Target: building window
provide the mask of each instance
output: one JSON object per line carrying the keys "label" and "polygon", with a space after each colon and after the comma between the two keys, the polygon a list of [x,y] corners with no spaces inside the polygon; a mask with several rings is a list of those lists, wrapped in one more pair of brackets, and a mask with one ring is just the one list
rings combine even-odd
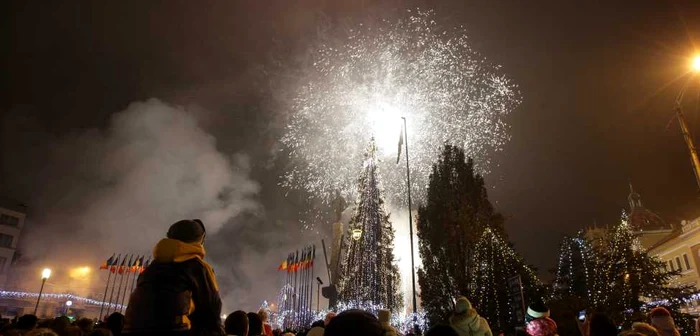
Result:
{"label": "building window", "polygon": [[683,257],[686,268],[686,270],[690,270],[691,268],[687,254],[683,254]]}
{"label": "building window", "polygon": [[18,227],[19,223],[19,218],[10,215],[4,214],[0,214],[0,224],[14,227]]}
{"label": "building window", "polygon": [[676,259],[675,257],[676,263],[678,270],[682,271],[683,269],[681,265],[680,257],[676,257]]}
{"label": "building window", "polygon": [[0,234],[0,247],[12,248],[13,236],[4,234]]}
{"label": "building window", "polygon": [[675,271],[674,267],[673,262],[672,260],[669,260],[668,263],[671,271]]}

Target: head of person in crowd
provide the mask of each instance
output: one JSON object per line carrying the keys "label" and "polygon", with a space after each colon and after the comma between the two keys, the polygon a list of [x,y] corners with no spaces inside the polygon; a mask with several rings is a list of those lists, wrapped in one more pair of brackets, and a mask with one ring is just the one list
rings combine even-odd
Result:
{"label": "head of person in crowd", "polygon": [[32,330],[25,334],[25,336],[57,336],[59,335],[52,330],[48,328],[40,328]]}
{"label": "head of person in crowd", "polygon": [[337,313],[333,312],[328,312],[325,317],[324,320],[324,325],[327,326],[332,319],[337,316]]}
{"label": "head of person in crowd", "polygon": [[429,329],[426,333],[425,336],[459,336],[455,330],[449,325],[445,324],[437,324]]}
{"label": "head of person in crowd", "polygon": [[247,314],[248,318],[248,336],[258,336],[263,335],[263,329],[264,331],[263,323],[260,317],[257,313],[250,312]]}
{"label": "head of person in crowd", "polygon": [[355,309],[351,309],[340,313],[329,322],[325,329],[324,336],[354,336],[358,335],[371,336],[382,336],[384,331],[378,319],[373,315],[364,311]]}
{"label": "head of person in crowd", "polygon": [[553,336],[557,335],[557,326],[555,322],[551,318],[547,317],[541,317],[534,319],[532,319],[527,323],[525,328],[528,334],[532,336]]}
{"label": "head of person in crowd", "polygon": [[109,329],[113,336],[120,336],[124,328],[125,322],[125,318],[123,314],[117,312],[113,312],[115,313],[110,314],[106,322],[107,329]]}
{"label": "head of person in crowd", "polygon": [[227,335],[244,336],[248,336],[248,329],[249,325],[248,316],[244,311],[239,310],[233,312],[229,314],[225,321],[225,331]]}
{"label": "head of person in crowd", "polygon": [[64,334],[70,326],[70,321],[68,317],[64,316],[60,316],[60,317],[55,318],[50,327],[52,330],[59,334]]}
{"label": "head of person in crowd", "polygon": [[76,324],[84,334],[88,334],[92,331],[94,327],[94,323],[93,320],[86,318],[82,318],[78,320]]}
{"label": "head of person in crowd", "polygon": [[608,316],[602,313],[595,313],[590,316],[588,322],[588,336],[616,336],[618,332],[618,329]]}
{"label": "head of person in crowd", "polygon": [[310,329],[307,333],[306,336],[323,336],[325,330],[324,329],[325,325],[323,320],[320,320],[313,322]]}
{"label": "head of person in crowd", "polygon": [[652,326],[663,336],[679,336],[680,334],[676,327],[673,319],[670,313],[666,308],[662,307],[656,307],[650,311],[649,316],[650,321]]}
{"label": "head of person in crowd", "polygon": [[29,330],[35,329],[38,323],[38,319],[37,316],[31,314],[27,314],[20,317],[17,322],[17,328],[19,329],[28,331]]}
{"label": "head of person in crowd", "polygon": [[550,315],[550,310],[541,299],[537,299],[528,306],[525,317],[525,322],[527,323],[535,319],[549,317]]}
{"label": "head of person in crowd", "polygon": [[472,335],[476,336],[487,335],[492,335],[492,332],[488,323],[485,318],[481,317],[473,307],[470,302],[466,297],[462,296],[457,299],[453,313],[449,320],[451,326],[460,335]]}
{"label": "head of person in crowd", "polygon": [[660,336],[660,335],[656,328],[655,328],[651,325],[647,323],[641,322],[635,322],[632,324],[631,331],[633,331],[639,333],[646,336]]}

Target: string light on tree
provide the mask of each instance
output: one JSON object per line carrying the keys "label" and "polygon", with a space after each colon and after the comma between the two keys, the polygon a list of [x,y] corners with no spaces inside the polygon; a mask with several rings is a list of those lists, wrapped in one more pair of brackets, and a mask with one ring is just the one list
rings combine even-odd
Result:
{"label": "string light on tree", "polygon": [[393,253],[394,232],[389,221],[389,216],[385,212],[377,171],[376,146],[372,139],[365,154],[365,158],[358,182],[358,200],[354,215],[350,221],[345,243],[347,247],[344,259],[342,263],[342,272],[339,284],[339,297],[340,301],[353,302],[364,305],[380,305],[392,311],[398,311],[402,305],[402,298],[400,294],[400,277]]}

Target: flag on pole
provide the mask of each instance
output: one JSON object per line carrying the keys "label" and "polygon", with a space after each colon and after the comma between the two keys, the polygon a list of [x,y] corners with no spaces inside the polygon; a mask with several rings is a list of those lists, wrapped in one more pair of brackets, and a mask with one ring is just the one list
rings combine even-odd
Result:
{"label": "flag on pole", "polygon": [[140,268],[139,273],[139,274],[143,273],[148,266],[150,265],[152,259],[150,256],[149,258],[145,263],[144,262]]}
{"label": "flag on pole", "polygon": [[128,272],[137,272],[139,269],[141,265],[143,259],[142,255],[141,257],[137,256],[130,268],[130,271]]}
{"label": "flag on pole", "polygon": [[281,264],[278,266],[278,270],[281,271],[287,270],[288,265],[287,260],[286,258],[285,260],[283,260]]}
{"label": "flag on pole", "polygon": [[396,164],[398,164],[400,160],[401,152],[402,147],[404,139],[403,137],[404,133],[403,131],[403,127],[402,127],[398,144],[398,151]]}
{"label": "flag on pole", "polygon": [[115,254],[112,255],[112,256],[107,259],[105,263],[103,263],[100,267],[101,270],[108,270],[110,266],[114,263]]}
{"label": "flag on pole", "polygon": [[110,266],[110,272],[115,273],[117,270],[119,261],[121,257],[121,254],[119,254],[112,264]]}
{"label": "flag on pole", "polygon": [[123,259],[118,271],[119,274],[123,274],[126,269],[131,262],[132,264],[133,254],[130,258],[129,264],[127,264],[126,259],[127,261],[126,257]]}

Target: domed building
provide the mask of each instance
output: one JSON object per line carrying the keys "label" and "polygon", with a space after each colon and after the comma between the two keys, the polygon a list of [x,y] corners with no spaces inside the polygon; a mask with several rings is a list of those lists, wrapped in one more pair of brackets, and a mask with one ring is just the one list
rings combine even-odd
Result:
{"label": "domed building", "polygon": [[648,249],[661,240],[669,235],[673,231],[673,227],[665,222],[660,216],[643,206],[642,202],[642,198],[640,194],[634,191],[632,184],[630,182],[630,193],[628,196],[629,207],[628,218],[628,224],[633,232],[639,235],[640,244],[646,249]]}

